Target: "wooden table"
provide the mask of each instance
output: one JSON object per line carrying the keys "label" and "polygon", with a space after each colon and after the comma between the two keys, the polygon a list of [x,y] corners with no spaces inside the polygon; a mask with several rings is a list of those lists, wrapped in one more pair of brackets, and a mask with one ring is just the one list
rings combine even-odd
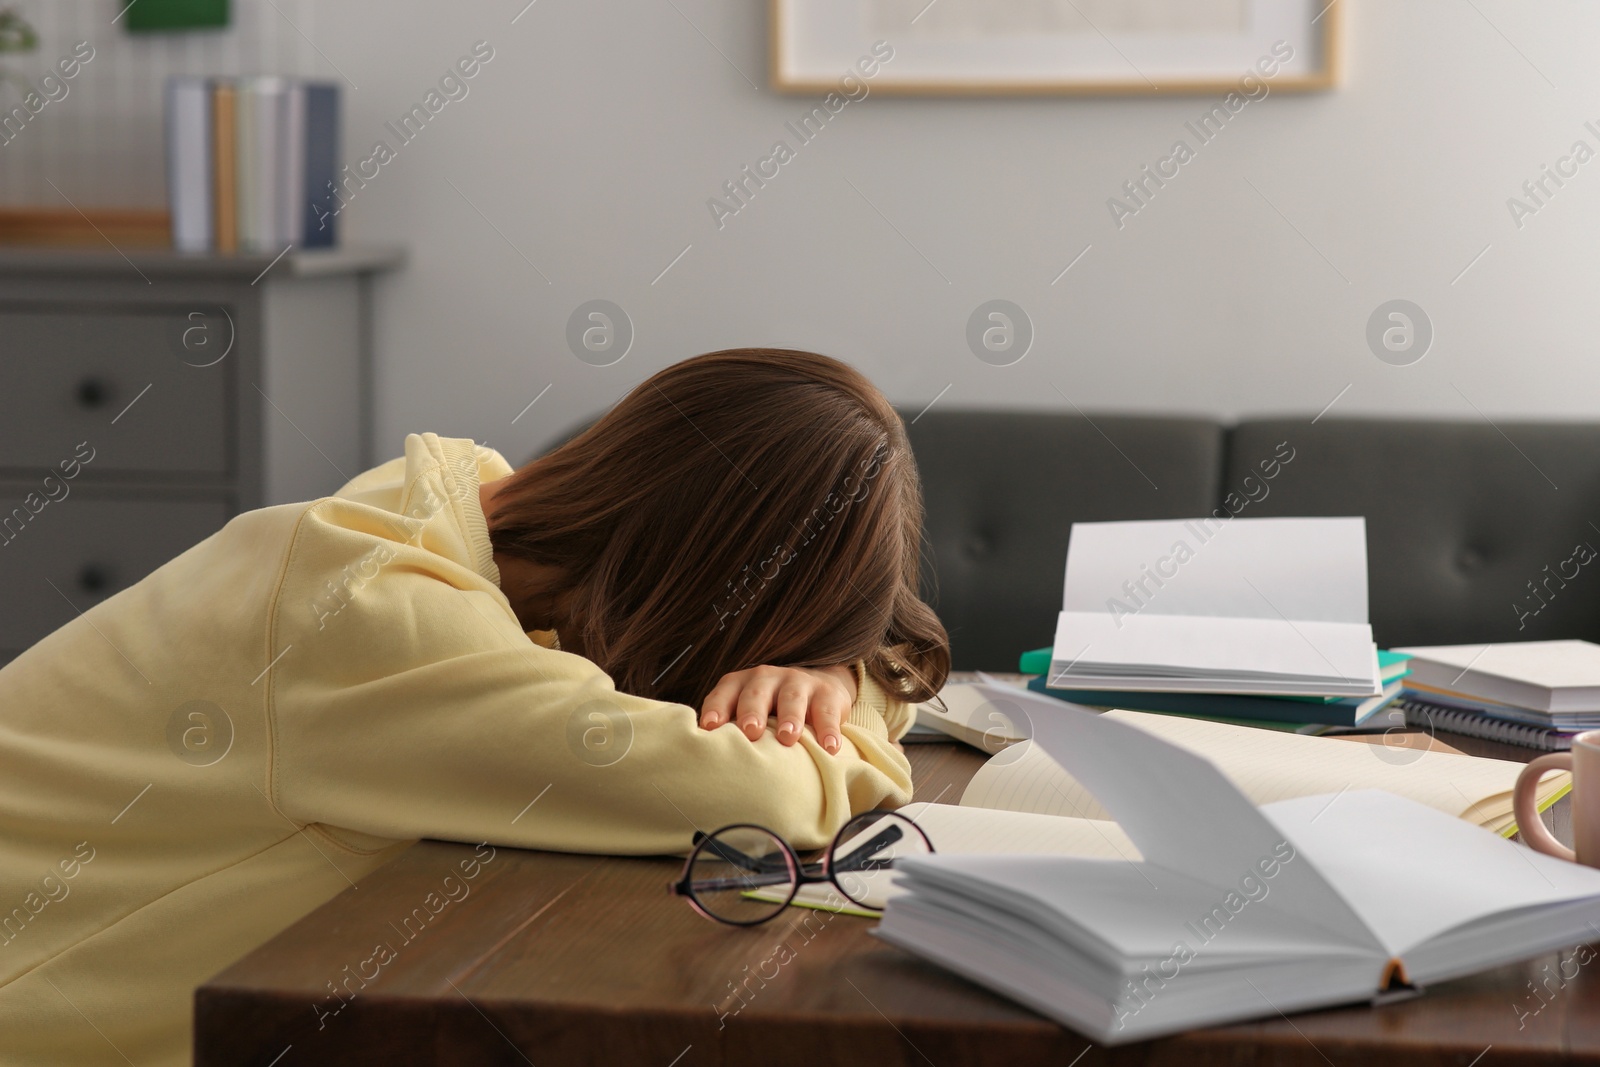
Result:
{"label": "wooden table", "polygon": [[[665,890],[682,861],[585,856],[498,849],[470,884],[469,896],[448,904],[407,943],[396,927],[474,853],[470,846],[430,841],[415,846],[202,986],[196,994],[196,1067],[373,1063],[460,1065],[642,1064],[655,1067],[871,1065],[875,1067],[963,1067],[967,1065],[1210,1065],[1478,1067],[1600,1062],[1600,967],[1583,966],[1567,951],[1434,987],[1424,997],[1378,1009],[1361,1007],[1302,1014],[1109,1049],[867,935],[874,921],[793,909],[762,927],[741,930],[710,923]],[[982,761],[978,752],[956,744],[908,745],[920,797],[958,793]],[[330,996],[331,984],[361,967],[376,976],[348,1004]],[[1532,752],[1451,739],[1478,754],[1527,759]],[[368,962],[383,942],[399,948],[382,967]]]}

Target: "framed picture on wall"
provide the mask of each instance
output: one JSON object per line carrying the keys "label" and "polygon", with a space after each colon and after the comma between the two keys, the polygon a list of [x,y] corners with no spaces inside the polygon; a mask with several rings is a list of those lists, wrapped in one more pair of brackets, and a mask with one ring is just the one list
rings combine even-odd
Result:
{"label": "framed picture on wall", "polygon": [[770,0],[771,82],[780,92],[834,91],[847,71],[868,82],[871,91],[908,94],[1193,94],[1236,89],[1247,75],[1277,90],[1305,91],[1333,89],[1341,78],[1342,0]]}

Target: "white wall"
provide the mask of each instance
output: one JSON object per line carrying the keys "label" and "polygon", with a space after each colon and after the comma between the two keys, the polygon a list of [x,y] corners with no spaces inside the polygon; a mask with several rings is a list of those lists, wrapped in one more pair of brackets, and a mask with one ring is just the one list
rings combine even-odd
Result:
{"label": "white wall", "polygon": [[[1592,290],[1600,279],[1600,160],[1591,163],[1518,231],[1505,202],[1580,137],[1600,148],[1582,123],[1600,119],[1600,8],[1556,0],[1347,0],[1348,84],[1331,94],[1270,97],[1249,107],[1120,232],[1105,201],[1213,101],[1209,98],[941,100],[871,97],[849,108],[719,233],[705,202],[814,101],[766,90],[766,5],[752,0],[538,0],[511,24],[527,0],[316,0],[317,72],[348,75],[346,156],[356,162],[476,39],[491,42],[496,58],[348,207],[349,237],[409,244],[412,266],[380,286],[377,454],[395,453],[402,433],[423,428],[486,440],[516,459],[572,421],[607,405],[652,371],[695,352],[749,343],[809,347],[857,362],[900,404],[978,405],[1067,406],[1058,389],[1081,407],[1227,415],[1319,411],[1349,384],[1334,410],[1462,417],[1600,417]],[[1038,330],[1032,353],[1013,367],[988,367],[967,350],[963,328],[975,305],[996,296],[1021,304]],[[589,367],[567,351],[565,321],[577,304],[599,296],[626,308],[638,334],[629,356],[610,368]],[[1391,297],[1420,303],[1438,330],[1431,352],[1413,367],[1380,364],[1363,339],[1369,313]],[[1056,284],[1050,282],[1088,244],[1093,249]],[[513,426],[512,419],[547,384],[550,391]],[[655,285],[651,282],[689,244],[690,251]]]}

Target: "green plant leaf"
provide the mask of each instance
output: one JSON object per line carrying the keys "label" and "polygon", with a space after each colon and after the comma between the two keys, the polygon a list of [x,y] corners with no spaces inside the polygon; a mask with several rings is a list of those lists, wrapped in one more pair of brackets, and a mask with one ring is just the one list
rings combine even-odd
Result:
{"label": "green plant leaf", "polygon": [[2,9],[0,13],[0,54],[32,52],[37,48],[38,42],[37,34],[28,22],[13,9]]}

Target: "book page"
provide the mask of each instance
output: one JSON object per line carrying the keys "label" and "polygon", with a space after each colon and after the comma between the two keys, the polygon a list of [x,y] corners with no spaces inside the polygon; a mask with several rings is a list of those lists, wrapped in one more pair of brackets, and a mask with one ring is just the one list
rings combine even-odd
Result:
{"label": "book page", "polygon": [[997,703],[987,699],[973,684],[947,683],[938,694],[938,700],[917,705],[916,722],[990,753],[997,752],[1025,738],[1016,723],[1021,718],[1006,714],[1006,702]]}
{"label": "book page", "polygon": [[[1361,789],[1382,789],[1501,833],[1510,822],[1510,793],[1523,764],[1450,753],[1407,749],[1243,727],[1197,719],[1115,710],[1105,714],[1198,754],[1215,764],[1242,793],[1257,805],[1299,797]],[[1104,808],[1070,775],[1033,744],[1015,746],[990,759],[972,779],[960,804],[1102,820],[1111,818]],[[1547,775],[1540,788],[1541,804],[1570,786],[1570,774]]]}
{"label": "book page", "polygon": [[1110,615],[1118,602],[1121,610],[1169,616],[1246,618],[1364,624],[1368,622],[1365,522],[1361,517],[1344,518],[1247,518],[1074,523],[1070,536],[1064,582],[1063,611]]}
{"label": "book page", "polygon": [[[1118,718],[1115,713],[1099,714],[1026,691],[986,685],[978,687],[993,699],[1010,699],[1029,717],[1030,751],[1037,749],[1064,768],[1099,801],[1138,848],[1150,870],[1161,868],[1214,888],[1218,899],[1239,894],[1272,859],[1291,847],[1282,834],[1216,765],[1194,752]],[[1278,863],[1274,882],[1275,910],[1286,912],[1352,946],[1375,946],[1373,934],[1311,863]]]}
{"label": "book page", "polygon": [[[1600,895],[1600,871],[1547,856],[1380,792],[1352,790],[1325,804],[1321,797],[1275,803],[1263,811],[1341,892],[1381,940],[1389,954],[1407,959],[1421,944],[1471,924],[1515,916],[1532,909]],[[1594,927],[1586,921],[1568,922],[1565,942],[1593,940]]]}
{"label": "book page", "polygon": [[1061,611],[1057,619],[1049,684],[1056,688],[1113,688],[1272,693],[1303,692],[1308,695],[1372,696],[1381,690],[1370,626],[1364,623],[1295,622],[1278,618],[1214,618],[1198,624],[1194,619],[1152,612],[1115,616],[1102,612]]}
{"label": "book page", "polygon": [[[932,803],[913,803],[899,810],[923,829],[938,854],[1041,854],[1141,861],[1140,853],[1116,823]],[[867,909],[880,909],[896,892],[893,870],[854,876],[868,885],[859,902]],[[794,902],[823,909],[836,909],[845,902],[836,888],[826,883],[801,886]],[[839,854],[848,854],[851,842],[843,842]],[[772,899],[762,891],[751,895],[763,899]]]}

